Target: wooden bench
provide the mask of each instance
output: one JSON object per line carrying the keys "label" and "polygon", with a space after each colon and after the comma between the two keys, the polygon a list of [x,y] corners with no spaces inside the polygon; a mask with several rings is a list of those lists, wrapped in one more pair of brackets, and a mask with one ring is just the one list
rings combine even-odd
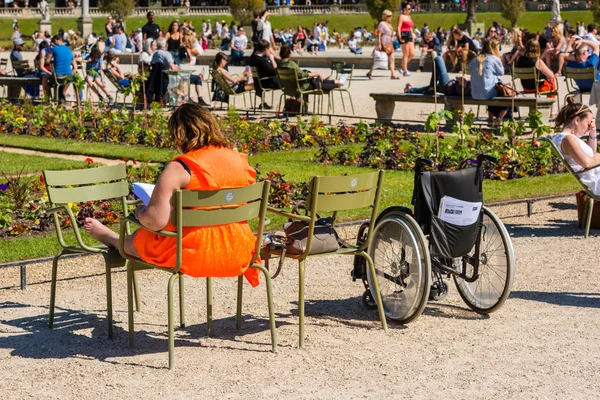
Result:
{"label": "wooden bench", "polygon": [[[423,103],[434,104],[436,96],[438,104],[443,104],[445,109],[452,111],[460,110],[462,101],[461,96],[446,96],[442,94],[432,95],[428,95],[412,93],[371,93],[370,96],[376,101],[375,106],[378,120],[383,122],[390,121],[393,117],[396,102],[417,103]],[[518,107],[526,107],[530,109],[537,109],[542,112],[544,123],[549,123],[549,119],[552,106],[556,101],[556,99],[543,97],[537,99],[532,96],[518,96],[514,98],[514,105]],[[477,105],[511,107],[512,102],[511,98],[498,97],[486,100],[476,100],[470,97],[464,97],[464,105]]]}
{"label": "wooden bench", "polygon": [[39,85],[43,84],[41,78],[33,76],[20,77],[12,76],[0,76],[0,86],[7,86],[7,97],[9,100],[13,100],[21,98],[21,92],[26,86],[31,85]]}

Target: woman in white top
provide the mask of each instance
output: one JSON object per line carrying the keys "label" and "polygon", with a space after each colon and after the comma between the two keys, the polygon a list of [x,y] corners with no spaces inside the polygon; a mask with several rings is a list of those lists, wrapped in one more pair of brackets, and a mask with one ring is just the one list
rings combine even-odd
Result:
{"label": "woman in white top", "polygon": [[[562,132],[554,136],[553,140],[564,156],[566,161],[576,172],[588,168],[594,167],[600,165],[600,153],[597,152],[597,133],[594,116],[589,107],[583,104],[575,103],[573,97],[569,96],[567,99],[567,105],[561,109],[556,119],[556,127],[562,127]],[[600,168],[588,171],[580,174],[580,178],[585,185],[596,195],[600,195]],[[587,141],[580,139],[585,136],[588,136]]]}
{"label": "woman in white top", "polygon": [[141,74],[145,73],[149,74],[151,66],[151,62],[153,53],[157,50],[157,45],[155,40],[149,37],[144,44],[142,53],[140,55],[138,65],[138,72]]}

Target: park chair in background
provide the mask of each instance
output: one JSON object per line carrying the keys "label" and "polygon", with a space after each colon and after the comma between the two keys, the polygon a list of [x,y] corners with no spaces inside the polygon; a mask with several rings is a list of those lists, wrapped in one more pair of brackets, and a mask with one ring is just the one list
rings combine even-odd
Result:
{"label": "park chair in background", "polygon": [[351,85],[354,68],[354,64],[342,66],[336,73],[335,79],[337,80],[341,75],[346,74],[347,78],[345,85],[343,87],[335,88],[329,93],[330,98],[329,102],[332,108],[332,112],[335,113],[335,102],[332,95],[336,92],[340,93],[343,110],[345,112],[344,94],[345,92],[348,96],[352,110],[353,115],[355,114],[352,98],[351,92],[349,90]]}
{"label": "park chair in background", "polygon": [[[258,82],[259,87],[261,90],[261,111],[264,111],[265,98],[265,94],[269,92],[271,93],[271,104],[274,105],[274,93],[276,89],[270,88],[266,88],[262,86],[262,81],[275,79],[278,77],[260,77],[256,68],[257,67],[251,67],[252,76],[255,82]],[[256,103],[254,107],[256,109]],[[255,98],[256,100],[256,95]]]}
{"label": "park chair in background", "polygon": [[[241,95],[244,103],[244,108],[247,108],[245,93],[251,94],[251,91],[245,91],[238,93],[234,91],[232,87],[228,84],[226,80],[218,69],[212,69],[212,77],[218,88],[221,89],[224,95],[228,96],[228,100],[233,99],[233,106],[235,106],[235,97]],[[244,84],[244,82],[239,82],[240,85]],[[220,102],[223,103],[223,101]]]}
{"label": "park chair in background", "polygon": [[295,69],[287,68],[277,68],[276,71],[282,88],[282,92],[279,103],[278,110],[279,112],[283,100],[285,105],[285,97],[296,98],[300,98],[305,100],[302,107],[303,114],[307,110],[306,101],[310,95],[314,96],[313,107],[313,114],[317,109],[321,115],[323,112],[323,100],[325,93],[320,87],[317,89],[302,90],[300,85],[310,80],[310,78],[299,79]]}
{"label": "park chair in background", "polygon": [[[353,256],[358,255],[365,258],[370,269],[371,276],[376,276],[373,261],[367,251],[372,237],[370,228],[366,239],[362,244],[356,245],[344,242],[337,251],[318,254],[310,254],[313,241],[315,225],[320,217],[318,213],[324,211],[333,212],[332,225],[334,225],[338,212],[361,208],[371,208],[370,226],[374,226],[378,213],[378,209],[383,183],[384,171],[348,176],[332,176],[324,177],[314,176],[309,184],[309,192],[306,198],[306,215],[300,215],[269,207],[268,211],[293,220],[304,221],[308,227],[306,248],[302,254],[292,254],[285,252],[284,256],[299,261],[299,297],[298,304],[299,326],[299,348],[304,346],[304,325],[305,307],[304,296],[306,259],[311,256],[323,256],[335,254],[349,255]],[[377,279],[373,279],[373,287],[380,318],[383,329],[388,330]],[[269,252],[275,256],[280,256],[282,251],[274,249]]]}
{"label": "park chair in background", "polygon": [[333,60],[330,67],[331,71],[330,73],[325,79],[337,80],[341,74],[342,73],[342,69],[346,64],[346,62],[344,61]]}
{"label": "park chair in background", "polygon": [[[0,70],[4,70],[7,71],[8,61],[8,59],[6,58],[0,58]],[[6,97],[6,85],[0,85],[3,91],[2,93],[3,93],[2,97]]]}
{"label": "park chair in background", "polygon": [[587,201],[585,206],[582,220],[585,221],[584,236],[587,240],[589,233],[595,201],[600,201],[600,197],[594,194],[586,184],[580,178],[581,174],[595,169],[600,168],[600,165],[583,169],[579,171],[574,171],[573,169],[565,159],[563,154],[552,139],[552,136],[548,136],[544,139],[549,142],[555,154],[561,161],[565,167],[575,178],[580,184],[587,197]]}
{"label": "park chair in background", "polygon": [[[131,216],[121,222],[121,239],[119,250],[124,258],[128,260],[128,294],[129,342],[132,347],[134,343],[133,297],[131,284],[135,271],[147,269],[158,269],[171,275],[168,284],[168,334],[169,368],[172,369],[174,364],[174,332],[173,287],[175,280],[179,280],[180,319],[181,327],[185,326],[184,284],[183,275],[179,272],[182,264],[182,241],[184,228],[220,225],[246,221],[258,218],[258,226],[256,248],[248,267],[260,269],[265,277],[271,331],[272,351],[276,352],[276,336],[272,294],[272,284],[268,270],[257,262],[260,249],[270,187],[270,183],[265,181],[241,188],[210,191],[200,191],[178,190],[174,191],[172,201],[174,208],[171,214],[171,221],[176,228],[176,232],[160,231],[155,233],[164,236],[176,238],[177,248],[176,265],[172,268],[153,265],[138,258],[127,255],[124,251],[124,243],[128,222],[140,223]],[[207,281],[207,333],[210,337],[212,333],[212,281],[208,276]],[[241,318],[243,283],[243,276],[238,276],[236,328],[241,328]]]}
{"label": "park chair in background", "polygon": [[24,73],[20,75],[18,75],[17,70],[20,70],[24,72],[28,71],[30,69],[30,65],[28,60],[19,61],[13,60],[11,60],[12,69],[12,75],[15,76],[24,76]]}
{"label": "park chair in background", "polygon": [[55,88],[54,89],[54,98],[57,103],[60,101],[61,97],[62,86],[70,82],[72,78],[72,75],[68,75],[62,76],[60,78],[56,75],[54,63],[51,63],[51,70],[52,72],[50,80],[51,87]]}
{"label": "park chair in background", "polygon": [[536,83],[535,87],[537,91],[528,93],[523,90],[521,93],[524,94],[535,94],[536,99],[542,95],[550,97],[551,96],[555,96],[557,100],[558,111],[560,108],[560,102],[558,89],[549,91],[543,91],[543,92],[539,90],[539,83],[545,82],[545,78],[543,78],[538,70],[534,67],[524,68],[520,68],[513,65],[511,69],[512,86],[516,89],[516,84],[515,80],[520,79],[522,87],[522,80],[531,80]]}
{"label": "park chair in background", "polygon": [[[110,70],[105,70],[104,73],[105,75],[108,79],[113,85],[116,89],[116,92],[114,100],[114,105],[118,104],[118,100],[120,94],[123,98],[123,104],[124,104],[128,95],[129,88],[124,87],[119,83],[117,79]],[[132,92],[132,96],[136,96],[136,93]]]}
{"label": "park chair in background", "polygon": [[[127,200],[129,192],[129,185],[126,179],[126,169],[125,164],[89,169],[83,169],[63,171],[43,171],[44,180],[52,209],[46,210],[47,214],[52,215],[59,244],[62,249],[53,259],[51,293],[49,312],[49,327],[53,328],[58,264],[59,259],[63,256],[69,254],[96,254],[101,255],[105,258],[108,323],[108,337],[112,339],[113,334],[112,313],[112,296],[111,269],[126,266],[126,262],[119,254],[117,250],[103,245],[87,245],[84,241],[75,216],[69,203],[84,203],[90,201],[101,201],[111,199],[120,199],[124,217],[127,213],[128,208],[140,202]],[[68,244],[62,230],[59,214],[64,214],[69,221],[75,237],[75,244]],[[136,307],[139,312],[139,302],[136,279],[134,277],[132,285],[136,295]]]}
{"label": "park chair in background", "polygon": [[579,89],[577,85],[576,80],[587,80],[596,81],[596,67],[580,68],[566,67],[565,65],[564,71],[565,81],[567,85],[568,94],[565,97],[565,104],[566,104],[568,96],[580,96],[580,102],[583,103],[583,95],[592,93],[589,91],[583,91]]}

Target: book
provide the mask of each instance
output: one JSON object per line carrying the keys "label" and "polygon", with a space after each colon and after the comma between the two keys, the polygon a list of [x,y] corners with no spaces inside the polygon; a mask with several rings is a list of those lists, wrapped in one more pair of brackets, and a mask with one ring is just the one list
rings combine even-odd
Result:
{"label": "book", "polygon": [[136,197],[142,201],[144,205],[148,205],[153,192],[155,186],[154,184],[150,184],[135,182],[133,185],[133,193]]}

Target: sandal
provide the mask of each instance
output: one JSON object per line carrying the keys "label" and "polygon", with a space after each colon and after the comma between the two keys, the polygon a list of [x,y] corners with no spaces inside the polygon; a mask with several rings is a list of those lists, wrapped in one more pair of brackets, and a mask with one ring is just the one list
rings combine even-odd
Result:
{"label": "sandal", "polygon": [[372,80],[372,74],[373,73],[369,72],[365,75],[367,76],[369,80]]}
{"label": "sandal", "polygon": [[404,89],[404,93],[409,93],[410,91],[411,88],[412,90],[412,85],[409,83],[407,83]]}
{"label": "sandal", "polygon": [[393,75],[389,78],[392,80],[397,80],[401,78],[395,75]]}

